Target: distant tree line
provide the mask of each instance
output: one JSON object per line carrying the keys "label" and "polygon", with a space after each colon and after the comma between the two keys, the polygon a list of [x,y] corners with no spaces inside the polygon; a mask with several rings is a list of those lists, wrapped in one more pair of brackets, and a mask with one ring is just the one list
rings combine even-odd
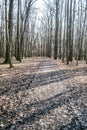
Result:
{"label": "distant tree line", "polygon": [[[43,46],[43,50],[45,51],[45,55],[49,57],[53,56],[55,60],[58,58],[60,59],[67,64],[68,64],[73,61],[73,59],[77,61],[76,63],[78,64],[78,61],[81,60],[85,60],[87,64],[87,0],[53,0],[53,2],[49,1],[45,1],[46,7],[45,12],[43,18],[45,19],[42,24],[43,27],[42,32],[44,34],[44,38],[42,35],[42,40],[41,40],[43,45],[40,46]],[[45,50],[44,48],[45,45]]]}
{"label": "distant tree line", "polygon": [[34,10],[35,10],[33,6],[36,1],[37,0],[23,0],[25,1],[19,0],[3,0],[0,7],[1,18],[0,23],[0,57],[3,57],[5,59],[4,62],[6,64],[10,64],[10,68],[12,68],[13,67],[12,62],[12,56],[15,56],[16,60],[21,61],[23,57],[27,57],[32,56],[32,51],[33,45],[31,44],[35,44],[35,36],[36,36],[34,32],[35,26],[35,16],[36,14]]}
{"label": "distant tree line", "polygon": [[68,64],[74,60],[76,60],[76,64],[78,65],[78,61],[81,60],[85,60],[87,64],[87,0],[44,0],[45,6],[44,8],[42,17],[37,22],[37,12],[34,5],[38,0],[23,0],[25,1],[19,0],[2,0],[0,7],[0,57],[2,57],[5,59],[4,62],[6,64],[10,64],[10,68],[13,67],[12,62],[12,57],[15,56],[16,60],[20,61],[21,62],[24,56],[25,58],[30,57],[34,55],[37,56],[43,56],[50,57],[48,58],[54,57],[55,61],[58,57],[60,59],[67,64]]}

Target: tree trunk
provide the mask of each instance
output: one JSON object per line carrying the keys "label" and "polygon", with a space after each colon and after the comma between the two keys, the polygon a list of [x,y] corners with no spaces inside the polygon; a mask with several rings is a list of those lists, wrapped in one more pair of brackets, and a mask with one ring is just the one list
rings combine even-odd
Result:
{"label": "tree trunk", "polygon": [[4,63],[8,63],[10,66],[11,69],[13,67],[11,59],[11,49],[12,39],[12,35],[13,21],[13,1],[15,0],[10,0],[9,7],[9,12],[8,19],[9,17],[8,22],[7,24],[7,0],[5,0],[5,17],[6,31],[6,50],[5,59]]}
{"label": "tree trunk", "polygon": [[19,25],[20,13],[19,14],[20,10],[20,0],[18,0],[18,5],[17,18],[17,34],[16,45],[16,49],[15,47],[16,51],[16,59],[21,62],[20,51],[20,35],[19,37],[20,33],[20,30],[19,32],[20,28]]}
{"label": "tree trunk", "polygon": [[54,59],[56,60],[57,59],[58,51],[58,21],[59,23],[58,16],[59,4],[59,0],[56,0],[56,21],[54,22],[56,22],[55,35],[55,39],[54,52]]}

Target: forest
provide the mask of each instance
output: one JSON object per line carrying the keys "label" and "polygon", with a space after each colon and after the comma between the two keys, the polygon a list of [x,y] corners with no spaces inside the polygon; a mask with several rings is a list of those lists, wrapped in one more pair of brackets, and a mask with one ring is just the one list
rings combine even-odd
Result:
{"label": "forest", "polygon": [[87,0],[0,0],[0,130],[87,130],[87,66]]}

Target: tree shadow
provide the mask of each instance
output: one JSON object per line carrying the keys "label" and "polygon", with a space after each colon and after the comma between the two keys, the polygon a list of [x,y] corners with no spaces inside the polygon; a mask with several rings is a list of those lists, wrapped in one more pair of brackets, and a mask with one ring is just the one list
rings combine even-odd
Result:
{"label": "tree shadow", "polygon": [[71,120],[71,122],[65,125],[62,125],[59,130],[86,130],[84,126],[82,126],[82,125],[78,119],[78,117],[73,117]]}
{"label": "tree shadow", "polygon": [[35,86],[33,87],[37,87],[45,85],[45,86],[49,84],[51,84],[55,82],[56,83],[66,80],[70,78],[72,78],[76,76],[83,76],[87,75],[86,69],[87,69],[87,68],[80,68],[81,69],[69,70],[61,70],[55,71],[57,70],[54,71],[41,73],[37,74],[35,82],[34,81],[32,87]]}
{"label": "tree shadow", "polygon": [[[75,100],[80,99],[78,98],[82,95],[81,94],[77,89],[76,91],[73,87],[72,89],[65,92],[63,92],[47,99],[45,100],[32,103],[28,104],[25,106],[23,107],[26,109],[19,109],[16,111],[11,112],[3,116],[5,118],[4,121],[6,118],[7,117],[13,113],[13,114],[17,114],[18,113],[27,111],[28,113],[26,117],[22,117],[18,120],[14,123],[16,124],[14,124],[10,122],[4,129],[5,130],[10,130],[12,128],[16,129],[17,128],[21,126],[21,125],[25,125],[26,124],[30,125],[36,121],[38,121],[45,115],[50,114],[51,110],[55,110],[53,109],[58,108],[66,104],[66,105]],[[31,112],[34,106],[35,110],[33,113]],[[9,117],[12,118],[12,117],[13,116]]]}
{"label": "tree shadow", "polygon": [[[75,89],[75,85],[72,89],[62,93],[56,95],[52,97],[45,100],[39,102],[35,102],[25,105],[23,109],[19,109],[16,111],[11,111],[8,113],[5,112],[1,118],[1,121],[4,117],[5,122],[8,118],[12,118],[17,114],[21,112],[30,111],[35,107],[37,109],[32,113],[30,113],[25,117],[21,117],[20,120],[16,121],[15,124],[14,124],[10,122],[9,123],[4,129],[4,130],[7,129],[9,130],[10,129],[13,127],[15,128],[13,129],[18,129],[15,127],[19,127],[21,125],[27,124],[31,124],[36,121],[38,121],[45,115],[49,113],[56,108],[60,107],[66,104],[69,104],[70,100],[71,102],[78,99],[81,95],[81,91]],[[12,88],[0,88],[0,95],[4,95],[7,94],[8,96],[12,94],[15,94],[21,91],[27,90],[32,88],[41,87],[44,85],[45,85],[45,88],[48,84],[57,83],[73,77],[76,76],[80,76],[87,75],[87,71],[86,73],[87,67],[84,68],[82,68],[71,70],[61,70],[42,73],[36,74],[38,75],[33,74],[21,77],[22,82],[22,84],[18,78],[17,82],[15,79],[11,80],[8,80],[11,82]],[[63,127],[64,129],[67,128],[68,123],[66,126],[61,126],[61,130]],[[49,64],[47,65],[43,65],[42,68],[44,67],[44,66],[49,68]],[[73,120],[75,120],[76,119],[72,119],[71,123],[72,125]],[[19,86],[16,84],[20,82]],[[32,79],[36,78],[35,81]],[[29,81],[26,83],[27,79]],[[55,68],[55,63],[54,66]],[[43,64],[43,62],[41,63]]]}
{"label": "tree shadow", "polygon": [[36,74],[37,73],[26,75],[25,77],[24,74],[21,78],[21,81],[20,78],[14,79],[14,78],[6,82],[10,83],[9,84],[9,87],[4,87],[0,88],[0,95],[9,95],[17,93],[21,91],[23,91],[33,88],[45,86],[45,87],[49,84],[61,82],[68,79],[72,78],[76,76],[84,76],[86,75],[87,77],[87,73],[86,71],[87,67],[78,69],[70,70],[60,70],[56,71],[44,72]]}

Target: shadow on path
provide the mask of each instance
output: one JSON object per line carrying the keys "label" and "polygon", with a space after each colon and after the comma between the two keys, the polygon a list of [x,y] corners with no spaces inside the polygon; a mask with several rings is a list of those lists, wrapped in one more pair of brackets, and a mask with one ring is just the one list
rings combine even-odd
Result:
{"label": "shadow on path", "polygon": [[[19,109],[18,112],[18,113],[20,112],[27,111],[31,111],[34,106],[36,108],[35,112],[30,114],[31,113],[27,114],[30,115],[25,117],[20,118],[20,120],[16,121],[16,123],[14,124],[10,123],[9,125],[4,128],[4,130],[10,130],[12,128],[16,129],[17,128],[21,126],[22,125],[27,124],[31,124],[36,121],[38,121],[45,115],[51,112],[51,110],[55,110],[54,109],[62,106],[66,104],[66,105],[75,100],[80,99],[78,98],[82,95],[81,94],[78,90],[72,89],[74,90],[69,90],[69,91],[58,94],[52,97],[47,99],[48,100],[44,100],[39,102],[32,103],[28,105],[28,104],[26,105],[25,110],[23,110]],[[14,113],[17,114],[17,111]],[[10,114],[9,112],[8,115]]]}
{"label": "shadow on path", "polygon": [[[72,78],[76,76],[85,76],[85,75],[87,76],[86,68],[79,68],[81,69],[69,70],[61,70],[48,72],[42,73],[36,74],[38,75],[33,74],[21,77],[21,81],[19,77],[19,79],[14,79],[10,81],[8,81],[9,83],[9,87],[6,87],[0,88],[0,95],[5,95],[5,94],[9,96],[9,95],[17,93],[21,91],[23,91],[33,88],[40,87],[44,85],[47,86],[48,84],[57,83],[63,81],[67,79]],[[33,82],[34,78],[36,78],[35,82],[34,80]]]}

